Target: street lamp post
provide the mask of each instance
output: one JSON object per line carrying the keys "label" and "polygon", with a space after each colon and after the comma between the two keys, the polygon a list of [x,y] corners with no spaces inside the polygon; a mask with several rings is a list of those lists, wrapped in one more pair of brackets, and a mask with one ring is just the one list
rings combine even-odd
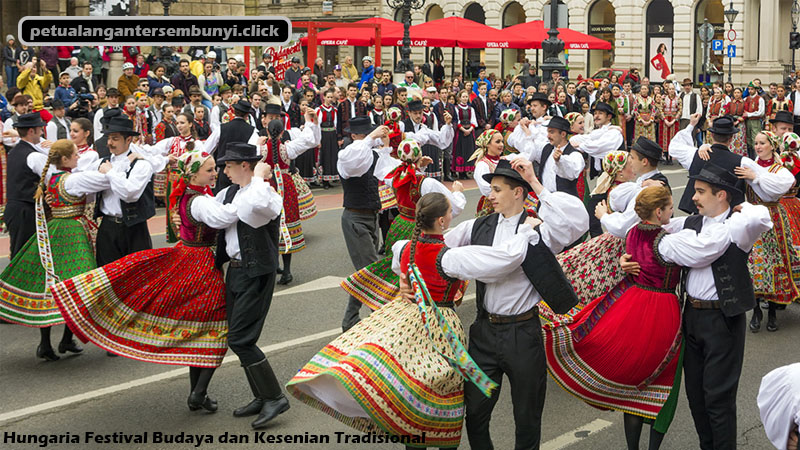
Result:
{"label": "street lamp post", "polygon": [[564,41],[558,38],[558,10],[559,0],[551,0],[551,27],[548,33],[549,37],[542,42],[542,48],[544,55],[544,60],[542,64],[542,71],[543,69],[542,79],[546,81],[551,79],[553,70],[563,71],[564,67],[559,58],[559,54],[563,51],[565,45]]}
{"label": "street lamp post", "polygon": [[178,0],[149,0],[147,1],[153,2],[157,2],[162,4],[164,11],[164,16],[169,16],[169,10],[171,6],[173,3],[177,3]]}
{"label": "street lamp post", "polygon": [[[729,9],[725,10],[724,13],[725,16],[728,21],[730,28],[730,30],[733,30],[733,24],[735,20],[739,13],[739,11],[734,8],[732,0],[730,3]],[[732,82],[732,60],[733,58],[729,56],[728,82]],[[798,2],[795,0],[795,4]]]}
{"label": "street lamp post", "polygon": [[[800,13],[800,5],[798,4],[798,0],[794,0],[792,6],[791,10],[792,32],[792,36],[796,36],[797,28],[798,16]],[[795,72],[796,69],[795,64],[795,48],[796,47],[792,46],[792,72]]]}
{"label": "street lamp post", "polygon": [[424,5],[426,0],[387,0],[387,5],[393,9],[402,9],[402,20],[404,27],[404,34],[401,48],[400,49],[401,58],[397,63],[395,69],[395,73],[402,73],[413,70],[413,63],[410,58],[411,50],[410,34],[409,30],[411,25],[411,9],[416,10],[421,9]]}

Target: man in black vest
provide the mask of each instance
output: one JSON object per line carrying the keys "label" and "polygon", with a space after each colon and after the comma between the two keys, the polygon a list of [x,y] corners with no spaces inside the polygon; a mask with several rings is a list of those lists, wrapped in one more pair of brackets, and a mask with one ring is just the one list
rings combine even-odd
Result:
{"label": "man in black vest", "polygon": [[[685,267],[681,292],[685,299],[682,326],[685,346],[683,361],[687,396],[702,450],[720,450],[735,449],[737,440],[736,421],[737,417],[736,398],[743,360],[746,330],[746,312],[756,305],[751,275],[748,268],[749,253],[756,240],[772,226],[768,209],[762,205],[736,204],[734,194],[741,194],[737,177],[733,172],[712,163],[707,163],[698,174],[690,177],[694,181],[692,200],[698,208],[699,214],[673,219],[664,227],[668,233],[658,243],[658,252],[665,261]],[[620,261],[624,271],[631,273],[639,266],[626,253]]]}
{"label": "man in black vest", "polygon": [[[215,155],[218,166],[223,166],[222,160],[230,143],[245,143],[252,136],[255,129],[248,121],[248,117],[253,111],[250,103],[245,100],[240,100],[233,105],[234,113],[236,117],[232,120],[220,126],[220,135],[218,144]],[[217,182],[214,188],[215,195],[225,188],[231,185],[231,181],[223,171],[218,176]]]}
{"label": "man in black vest", "polygon": [[[689,125],[684,129],[678,132],[670,143],[669,150],[670,156],[676,159],[683,167],[689,171],[690,178],[679,203],[679,209],[690,214],[697,214],[697,209],[692,199],[694,192],[694,180],[692,176],[698,175],[703,167],[707,162],[702,158],[702,154],[695,146],[693,138],[693,130],[700,120],[702,114],[693,114]],[[710,149],[706,143],[702,148],[709,148],[709,157],[708,161],[717,165],[729,172],[733,173],[735,168],[741,166],[743,157],[730,151],[729,146],[734,136],[738,131],[734,124],[734,118],[726,115],[716,119],[709,130],[712,136],[712,143]],[[737,190],[733,192],[734,204],[741,203],[744,199],[744,191],[745,181],[740,179],[736,186]]]}
{"label": "man in black vest", "polygon": [[95,217],[102,217],[96,240],[96,256],[98,266],[106,265],[132,253],[152,248],[152,242],[147,224],[147,220],[155,215],[155,202],[152,181],[154,174],[165,167],[167,159],[163,158],[156,168],[150,161],[137,158],[134,154],[138,148],[132,145],[133,137],[140,134],[133,129],[133,121],[120,115],[109,119],[104,129],[104,133],[111,156],[102,158],[99,162],[110,161],[112,168],[107,174],[111,187],[97,195]]}
{"label": "man in black vest", "polygon": [[3,218],[4,222],[8,228],[10,236],[10,258],[13,259],[15,255],[35,232],[35,218],[34,195],[48,158],[48,151],[38,146],[44,131],[45,123],[37,112],[20,115],[14,126],[19,134],[19,140],[9,153],[7,160],[7,202]]}
{"label": "man in black vest", "polygon": [[467,245],[499,245],[518,232],[520,225],[529,220],[525,212],[524,201],[529,191],[535,191],[542,202],[539,215],[543,223],[535,227],[522,265],[510,272],[503,282],[487,284],[477,281],[476,286],[478,317],[469,332],[469,353],[481,369],[499,385],[488,399],[473,383],[465,383],[466,428],[471,449],[482,450],[494,448],[489,433],[491,415],[498,398],[503,375],[507,375],[512,384],[511,391],[516,432],[515,449],[539,449],[541,434],[541,420],[546,388],[546,363],[538,316],[538,302],[543,299],[556,311],[567,311],[579,301],[554,256],[588,230],[588,218],[583,202],[569,194],[548,192],[534,175],[532,162],[520,157],[511,163],[501,159],[493,173],[483,176],[493,186],[489,198],[496,213],[477,219],[462,222],[445,236],[446,245],[452,248]]}
{"label": "man in black vest", "polygon": [[[622,183],[633,187],[634,191],[624,210],[610,213],[608,211],[608,203],[615,204],[610,198],[597,203],[590,203],[589,212],[598,218],[596,229],[590,227],[590,231],[602,234],[603,227],[614,236],[624,239],[631,228],[641,221],[635,210],[637,196],[645,187],[662,185],[671,190],[667,177],[658,170],[657,165],[663,151],[657,143],[644,137],[639,137],[632,147],[628,161],[634,173],[638,178],[634,181]],[[614,196],[616,191],[612,191],[609,195]]]}
{"label": "man in black vest", "polygon": [[[342,181],[344,209],[341,220],[342,231],[349,254],[354,267],[357,271],[378,260],[377,248],[380,240],[378,221],[378,214],[381,209],[381,203],[378,191],[378,180],[374,174],[375,167],[378,160],[378,154],[372,149],[388,146],[388,127],[384,126],[373,127],[367,116],[359,116],[350,120],[349,127],[344,131],[351,135],[353,142],[338,153],[337,169]],[[342,323],[342,328],[345,332],[360,321],[359,312],[362,305],[360,301],[350,295]]]}
{"label": "man in black vest", "polygon": [[452,124],[452,116],[447,110],[443,114],[444,123],[439,130],[433,130],[425,125],[423,121],[423,103],[418,98],[407,102],[408,118],[398,123],[400,130],[405,133],[405,139],[412,139],[418,142],[420,146],[429,144],[441,148],[446,148],[448,144],[452,143],[454,136],[454,132]]}
{"label": "man in black vest", "polygon": [[239,358],[254,396],[249,404],[235,410],[233,414],[237,417],[259,415],[252,425],[254,429],[264,428],[270,420],[289,409],[289,404],[266,357],[257,345],[272,300],[278,264],[278,243],[282,197],[267,183],[272,174],[271,167],[265,163],[256,163],[262,158],[254,145],[243,143],[228,143],[224,156],[218,161],[225,165],[225,171],[232,184],[218,193],[216,198],[219,203],[236,206],[236,214],[231,213],[224,223],[214,225],[224,231],[219,234],[216,259],[217,266],[221,268],[225,262],[230,262],[226,275],[226,303],[228,326],[228,345]]}
{"label": "man in black vest", "polygon": [[572,134],[569,121],[561,117],[552,117],[547,124],[547,133],[533,133],[528,126],[530,120],[521,120],[519,125],[526,138],[516,141],[517,149],[523,155],[533,162],[537,163],[536,175],[546,189],[551,192],[564,192],[578,197],[577,183],[578,177],[582,175],[585,165],[583,155],[572,147],[567,138]]}
{"label": "man in black vest", "polygon": [[[94,150],[98,153],[99,158],[105,158],[110,157],[111,153],[110,152],[107,144],[108,140],[108,136],[102,135],[99,139],[95,140],[93,146]],[[114,109],[109,109],[101,119],[100,121],[103,127],[106,127],[108,123],[112,118],[120,116],[122,112],[120,108],[112,108]]]}

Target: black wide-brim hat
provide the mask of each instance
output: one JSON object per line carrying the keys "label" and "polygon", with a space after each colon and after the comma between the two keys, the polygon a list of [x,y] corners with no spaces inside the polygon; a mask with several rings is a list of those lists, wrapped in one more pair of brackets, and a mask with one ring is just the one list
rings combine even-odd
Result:
{"label": "black wide-brim hat", "polygon": [[522,175],[511,167],[511,163],[507,160],[501,159],[498,163],[493,173],[484,174],[483,178],[486,182],[490,183],[495,176],[502,176],[513,179],[521,183],[526,191],[526,194],[533,190],[529,183],[522,177]]}
{"label": "black wide-brim hat", "polygon": [[604,112],[608,114],[612,117],[616,117],[616,113],[614,110],[608,103],[602,102],[596,102],[593,108],[593,112],[598,111]]}
{"label": "black wide-brim hat", "polygon": [[267,103],[265,106],[264,114],[271,114],[280,115],[282,111],[280,105],[272,103]]}
{"label": "black wide-brim hat", "polygon": [[657,161],[661,159],[663,154],[663,149],[655,142],[651,140],[644,137],[639,137],[636,142],[632,145],[632,149],[641,154]]}
{"label": "black wide-brim hat", "polygon": [[734,124],[734,119],[730,115],[725,115],[714,120],[712,127],[709,128],[708,131],[713,134],[724,135],[731,135],[735,134],[740,131]]}
{"label": "black wide-brim hat", "polygon": [[120,114],[113,117],[108,120],[105,127],[103,129],[103,134],[119,133],[126,136],[137,136],[141,134],[134,130],[134,125],[132,121],[126,117],[125,117]]}
{"label": "black wide-brim hat", "polygon": [[547,123],[547,128],[551,128],[566,132],[569,134],[575,134],[571,129],[570,122],[566,119],[561,117],[555,116],[550,119],[548,125]]}
{"label": "black wide-brim hat", "polygon": [[120,108],[110,108],[104,112],[103,116],[100,120],[102,126],[105,127],[107,126],[109,121],[113,118],[118,116],[122,113]]}
{"label": "black wide-brim hat", "polygon": [[376,127],[372,125],[369,118],[365,116],[358,116],[350,119],[348,126],[343,131],[349,134],[361,134],[366,135],[372,132]]}
{"label": "black wide-brim hat", "polygon": [[530,101],[530,102],[537,101],[543,102],[549,108],[552,104],[547,95],[547,94],[536,92],[531,96]]}
{"label": "black wide-brim hat", "polygon": [[21,115],[16,123],[12,124],[16,128],[27,128],[42,127],[46,126],[46,122],[44,122],[38,112],[34,112]]}
{"label": "black wide-brim hat", "polygon": [[259,161],[263,158],[258,152],[256,146],[250,144],[238,142],[227,143],[225,154],[216,161],[219,163],[223,163],[228,161],[235,162],[243,162],[241,161],[255,162]]}
{"label": "black wide-brim hat", "polygon": [[237,111],[245,113],[252,114],[254,113],[254,108],[253,110],[252,106],[249,101],[245,100],[239,100],[239,101],[232,105],[232,108]]}
{"label": "black wide-brim hat", "polygon": [[424,108],[423,102],[420,100],[415,99],[408,102],[407,103],[407,110],[411,112],[412,111],[422,111]]}
{"label": "black wide-brim hat", "polygon": [[794,124],[794,117],[792,113],[788,111],[778,111],[775,116],[775,118],[770,120],[770,123],[778,123],[782,122],[783,123]]}
{"label": "black wide-brim hat", "polygon": [[689,176],[689,179],[697,180],[706,182],[716,187],[735,193],[742,194],[742,192],[737,186],[739,179],[735,174],[713,163],[707,162],[703,167],[700,172],[696,175]]}

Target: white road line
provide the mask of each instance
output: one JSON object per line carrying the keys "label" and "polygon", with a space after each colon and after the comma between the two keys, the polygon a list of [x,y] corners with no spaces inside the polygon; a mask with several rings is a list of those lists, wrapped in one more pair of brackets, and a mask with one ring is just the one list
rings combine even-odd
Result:
{"label": "white road line", "polygon": [[597,419],[581,427],[577,428],[558,437],[542,444],[541,449],[544,450],[559,450],[567,447],[585,439],[591,435],[600,431],[612,425],[614,423],[601,419]]}
{"label": "white road line", "polygon": [[670,169],[666,170],[661,170],[660,172],[665,175],[670,174],[686,173],[689,172],[685,169]]}
{"label": "white road line", "polygon": [[673,191],[685,189],[686,187],[686,185],[681,185],[683,186],[677,186],[672,188]]}
{"label": "white road line", "polygon": [[[145,385],[175,378],[187,376],[187,368],[180,368],[142,378],[79,394],[0,414],[0,424],[66,406],[84,402]],[[261,347],[262,351],[266,354],[309,343],[322,339],[332,337],[341,333],[341,328],[336,328]],[[238,357],[231,353],[222,360],[223,365],[238,361]],[[475,294],[470,294],[464,297],[464,301],[475,300]],[[300,288],[306,285],[301,285],[296,288]],[[337,278],[335,277],[323,277],[327,278]]]}
{"label": "white road line", "polygon": [[332,276],[325,276],[306,283],[287,289],[276,292],[273,296],[290,295],[327,289],[338,287],[344,278]]}

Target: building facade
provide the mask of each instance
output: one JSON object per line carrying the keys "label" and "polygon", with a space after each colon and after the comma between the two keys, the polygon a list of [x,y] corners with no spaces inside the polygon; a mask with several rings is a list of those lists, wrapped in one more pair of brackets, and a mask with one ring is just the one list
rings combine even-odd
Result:
{"label": "building facade", "polygon": [[[722,39],[726,49],[729,44],[729,26],[723,12],[732,5],[739,13],[734,23],[736,54],[732,61],[733,81],[740,85],[758,76],[765,82],[782,80],[791,68],[792,54],[788,44],[792,23],[791,11],[794,0],[661,0],[557,0],[562,4],[559,16],[571,28],[612,42],[613,50],[570,50],[565,56],[571,78],[592,73],[603,66],[625,69],[635,67],[656,82],[670,72],[680,79],[689,77],[698,82],[704,73],[704,50],[696,29],[706,20],[714,27],[714,39]],[[400,20],[400,13],[391,9],[384,0],[179,0],[170,9],[171,15],[211,15],[215,16],[280,15],[295,20],[355,21],[376,16]],[[460,16],[497,28],[543,19],[550,6],[550,0],[491,0],[478,2],[471,0],[428,0],[421,9],[412,12],[412,24],[451,16]],[[533,64],[544,59],[541,53],[534,50],[492,49],[478,50],[442,49],[448,76],[452,67],[461,72],[466,61],[483,62],[489,71],[502,76],[517,71],[526,57]],[[26,15],[89,15],[93,0],[34,0],[23,2],[4,2],[0,34],[17,34],[17,20]],[[327,67],[331,67],[348,54],[358,62],[363,55],[374,53],[371,48],[320,46],[316,54],[322,56]],[[164,12],[159,1],[140,0],[116,0],[128,4],[135,15],[160,15]],[[727,77],[728,60],[727,52],[709,53],[711,80]],[[396,47],[383,47],[381,66],[392,67],[399,56]],[[431,57],[431,48],[413,48],[412,59],[420,64]]]}

